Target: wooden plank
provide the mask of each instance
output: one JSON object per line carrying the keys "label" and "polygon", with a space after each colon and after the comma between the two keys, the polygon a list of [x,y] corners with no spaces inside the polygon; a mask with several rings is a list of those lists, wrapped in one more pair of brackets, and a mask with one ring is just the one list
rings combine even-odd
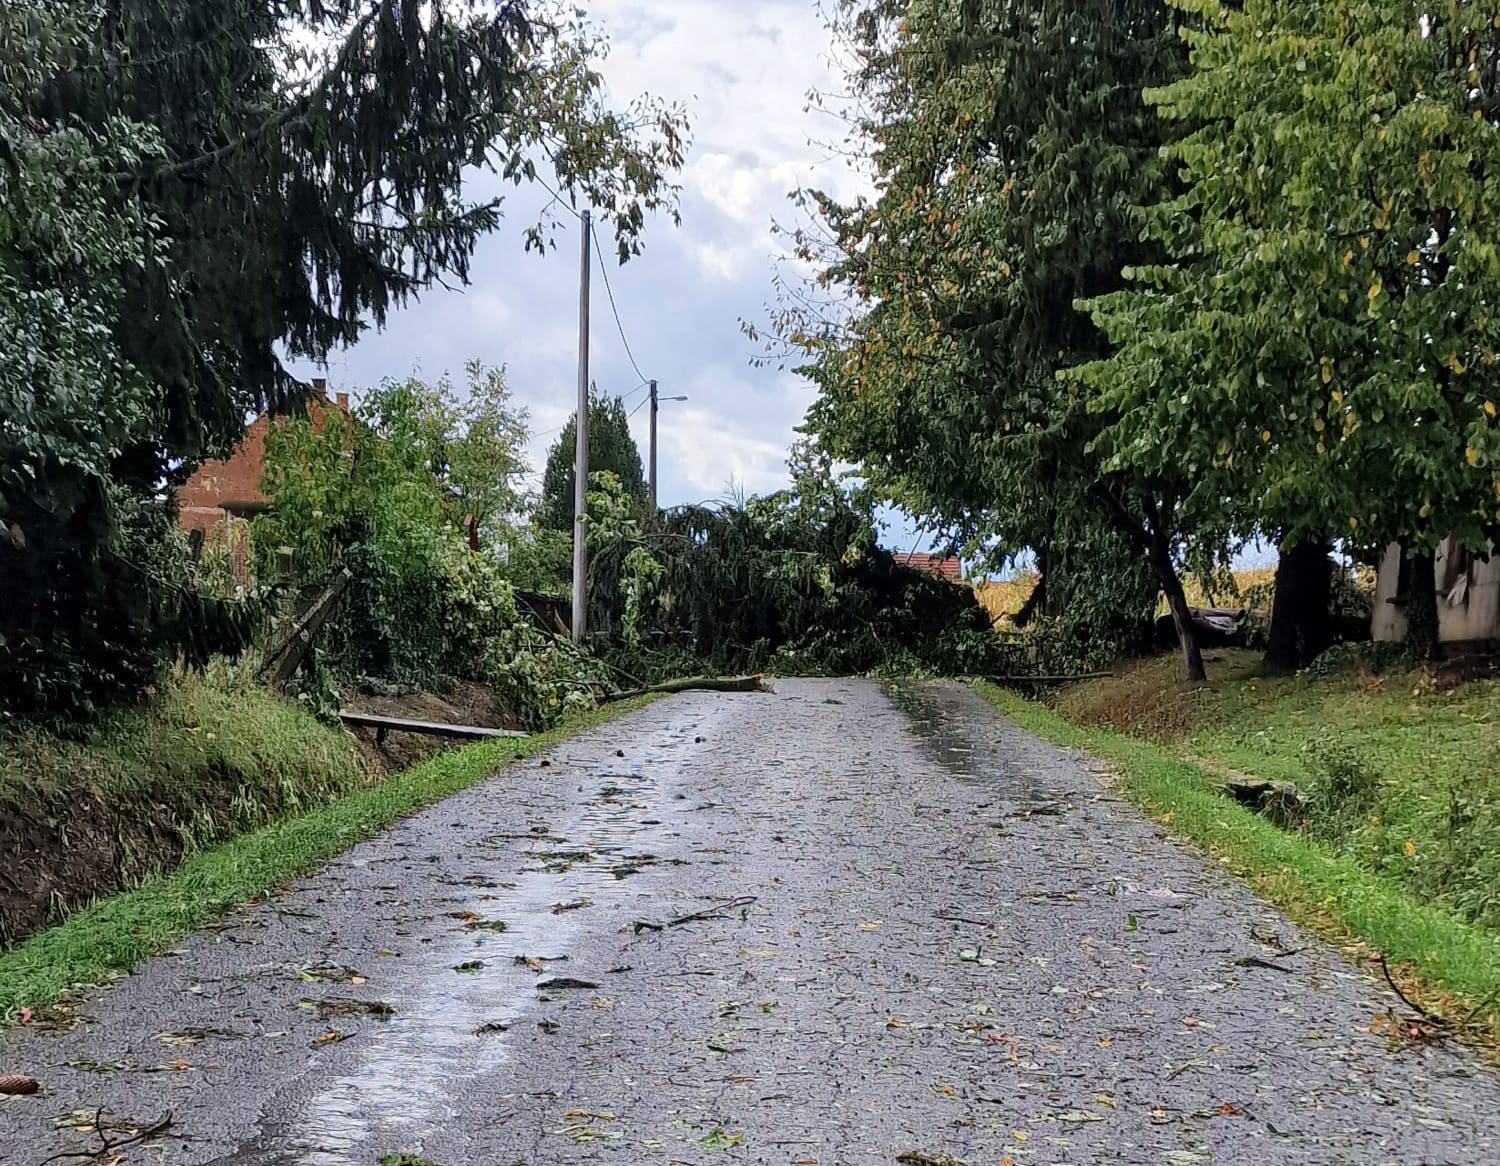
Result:
{"label": "wooden plank", "polygon": [[467,739],[523,738],[531,735],[523,731],[420,721],[349,710],[340,710],[339,717],[346,725],[376,728],[382,734],[391,731],[399,731]]}

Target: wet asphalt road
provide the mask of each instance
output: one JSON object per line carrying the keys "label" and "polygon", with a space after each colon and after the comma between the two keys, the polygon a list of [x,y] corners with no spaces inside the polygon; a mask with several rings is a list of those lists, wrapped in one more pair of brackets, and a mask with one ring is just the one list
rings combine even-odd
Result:
{"label": "wet asphalt road", "polygon": [[167,1130],[92,1160],[111,1163],[374,1165],[387,1153],[412,1153],[439,1166],[589,1163],[882,1163],[1059,1164],[1500,1163],[1500,1081],[1461,1049],[1397,1047],[1370,1024],[1396,1002],[1370,979],[1113,797],[1087,762],[1021,733],[964,688],[780,681],[776,695],[689,695],[658,703],[437,805],[268,901],[243,908],[81,1005],[84,1021],[66,1032],[21,1028],[0,1039],[0,1071],[27,1071],[44,1083],[36,1097],[0,1099],[0,1162],[37,1166],[53,1154],[101,1147],[90,1127],[101,1108],[108,1139],[121,1139],[171,1113]]}

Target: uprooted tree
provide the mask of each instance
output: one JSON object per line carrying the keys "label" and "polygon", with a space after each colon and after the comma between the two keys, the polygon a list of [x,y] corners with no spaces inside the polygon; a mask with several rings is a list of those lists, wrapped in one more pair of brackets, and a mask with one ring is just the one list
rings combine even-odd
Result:
{"label": "uprooted tree", "polygon": [[590,497],[590,619],[596,649],[627,671],[654,676],[692,673],[708,668],[731,672],[769,670],[784,674],[835,674],[920,670],[947,674],[994,671],[998,643],[971,589],[906,568],[879,545],[871,493],[837,478],[828,455],[802,442],[791,454],[792,487],[769,495],[670,509],[652,526],[644,523],[611,474],[594,475]]}
{"label": "uprooted tree", "polygon": [[[465,195],[470,168],[487,166],[503,180],[528,181],[545,165],[564,194],[610,209],[623,256],[636,248],[647,212],[673,208],[685,128],[678,112],[645,102],[622,114],[608,109],[593,65],[600,46],[588,28],[521,0],[482,7],[446,0],[419,5],[390,0],[116,0],[97,5],[63,0],[14,0],[0,12],[0,439],[0,512],[7,538],[0,560],[0,690],[11,705],[67,711],[142,683],[166,654],[214,637],[190,602],[162,605],[189,589],[170,544],[172,514],[157,499],[206,457],[226,454],[253,412],[293,406],[299,393],[280,356],[320,359],[438,280],[465,280],[475,244],[499,222],[499,199]],[[548,245],[549,222],[530,228],[528,246]]]}

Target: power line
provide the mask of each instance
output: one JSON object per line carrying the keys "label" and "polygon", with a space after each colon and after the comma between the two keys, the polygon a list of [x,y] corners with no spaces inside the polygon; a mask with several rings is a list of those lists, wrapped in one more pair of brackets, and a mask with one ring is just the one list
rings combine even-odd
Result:
{"label": "power line", "polygon": [[[646,383],[649,378],[642,372],[633,355],[620,318],[607,272],[607,264],[601,261],[599,265],[606,289],[609,302],[619,335],[630,363],[642,383]],[[594,238],[596,251],[602,252],[602,247],[598,244],[597,233],[591,224],[589,229]]]}
{"label": "power line", "polygon": [[561,193],[538,174],[532,174],[532,180],[552,195],[552,201],[539,212],[544,215],[555,205],[574,217],[578,221],[582,222],[582,215],[563,197]]}

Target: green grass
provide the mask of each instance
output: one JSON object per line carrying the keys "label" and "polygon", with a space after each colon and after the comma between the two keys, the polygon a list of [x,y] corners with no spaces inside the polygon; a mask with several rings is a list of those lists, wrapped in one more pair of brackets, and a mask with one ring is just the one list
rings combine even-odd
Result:
{"label": "green grass", "polygon": [[48,1004],[75,987],[98,983],[127,970],[230,907],[260,895],[321,864],[406,815],[484,779],[509,761],[536,753],[650,702],[644,697],[586,713],[549,732],[531,737],[490,740],[439,756],[387,780],[301,814],[289,816],[188,858],[177,870],[92,905],[0,955],[0,1020],[12,1024],[20,1008]]}
{"label": "green grass", "polygon": [[1211,685],[1192,688],[1182,685],[1177,660],[1167,657],[1132,665],[1114,678],[1079,685],[1057,698],[1056,710],[1073,723],[1108,726],[1133,736],[1145,737],[1215,773],[1235,772],[1294,782],[1310,801],[1309,829],[1319,840],[1403,886],[1418,899],[1438,905],[1496,934],[1500,929],[1500,683],[1482,680],[1439,694],[1427,672],[1406,667],[1378,671],[1357,655],[1340,667],[1288,677],[1259,677],[1257,653],[1221,652],[1210,662]]}
{"label": "green grass", "polygon": [[[1305,925],[1335,940],[1356,941],[1386,956],[1393,965],[1409,965],[1425,989],[1422,1000],[1434,1010],[1466,1015],[1477,1003],[1486,1005],[1481,1027],[1494,1035],[1500,1024],[1491,1007],[1500,996],[1500,944],[1493,933],[1464,919],[1446,902],[1425,901],[1401,883],[1340,846],[1282,829],[1216,791],[1217,777],[1155,742],[1128,736],[1101,725],[1078,725],[1049,708],[982,682],[979,691],[1019,725],[1054,743],[1081,748],[1114,764],[1122,792],[1168,828],[1192,840]],[[1273,699],[1264,693],[1214,695],[1206,733],[1255,734],[1258,725],[1295,732],[1316,730],[1332,693],[1349,690],[1336,688],[1322,696],[1304,691],[1275,717],[1229,727],[1251,707]],[[1261,755],[1244,754],[1238,759],[1248,763]],[[1314,685],[1311,680],[1276,683]]]}
{"label": "green grass", "polygon": [[349,735],[319,722],[303,708],[232,672],[221,660],[206,673],[182,669],[168,677],[145,708],[116,710],[86,736],[74,740],[34,728],[11,728],[0,734],[0,806],[41,807],[59,813],[86,800],[127,815],[134,806],[181,835],[188,846],[209,842],[260,824],[278,814],[321,803],[369,783]]}

